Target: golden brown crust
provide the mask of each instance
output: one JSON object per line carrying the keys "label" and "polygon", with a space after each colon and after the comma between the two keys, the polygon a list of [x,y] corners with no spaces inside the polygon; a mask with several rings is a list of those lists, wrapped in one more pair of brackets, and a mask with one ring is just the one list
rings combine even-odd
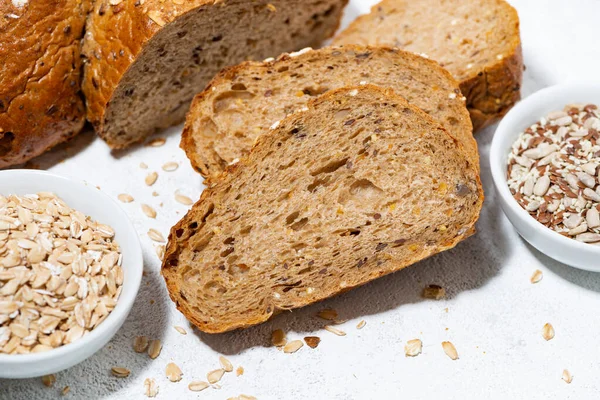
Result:
{"label": "golden brown crust", "polygon": [[79,133],[83,126],[85,118],[83,103],[80,93],[81,59],[79,50],[86,15],[89,8],[89,1],[65,0],[51,0],[43,2],[31,1],[18,8],[10,1],[0,1],[0,168],[23,163]]}

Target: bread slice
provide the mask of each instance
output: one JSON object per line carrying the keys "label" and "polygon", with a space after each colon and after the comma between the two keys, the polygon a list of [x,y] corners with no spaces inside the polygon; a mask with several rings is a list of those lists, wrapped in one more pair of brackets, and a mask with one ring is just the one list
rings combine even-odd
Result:
{"label": "bread slice", "polygon": [[333,40],[335,44],[389,45],[419,53],[423,52],[449,70],[460,83],[461,91],[467,98],[467,104],[475,131],[487,126],[502,116],[519,100],[523,66],[518,17],[516,10],[503,0],[385,0],[372,7],[370,14],[361,16]]}
{"label": "bread slice", "polygon": [[0,1],[0,98],[0,168],[23,163],[43,153],[52,147],[69,139],[80,132],[85,122],[85,111],[80,90],[82,61],[80,55],[80,43],[83,33],[86,17],[90,7],[90,0],[53,0],[49,1]]}
{"label": "bread slice", "polygon": [[88,20],[84,51],[88,58],[83,86],[87,103],[87,116],[100,136],[113,148],[123,148],[140,141],[155,131],[182,122],[191,100],[220,69],[250,59],[260,59],[309,46],[316,46],[335,33],[347,0],[211,0],[161,1],[157,0],[132,1],[97,0]]}
{"label": "bread slice", "polygon": [[271,125],[293,111],[305,106],[309,100],[329,90],[346,86],[367,83],[391,88],[410,102],[428,113],[437,120],[464,145],[470,156],[471,163],[478,167],[479,163],[477,145],[472,135],[471,122],[456,81],[436,63],[414,54],[391,48],[356,46],[351,45],[342,47],[331,47],[280,56],[277,60],[262,62],[247,62],[223,71],[194,100],[187,118],[181,144],[193,166],[205,177],[217,177],[227,165],[234,162],[249,151],[257,137],[268,130]]}
{"label": "bread slice", "polygon": [[171,231],[162,270],[171,297],[181,312],[203,332],[222,332],[263,322],[279,311],[305,306],[400,269],[441,251],[451,248],[471,234],[482,204],[482,191],[477,170],[469,161],[461,145],[428,115],[388,89],[367,85],[330,91],[309,103],[307,109],[288,116],[269,134],[261,136],[250,154],[231,167],[203,193],[201,199]]}

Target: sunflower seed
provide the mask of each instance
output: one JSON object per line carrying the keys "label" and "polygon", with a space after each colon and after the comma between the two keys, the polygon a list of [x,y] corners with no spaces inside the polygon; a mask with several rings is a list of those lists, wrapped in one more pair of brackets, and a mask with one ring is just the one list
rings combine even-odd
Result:
{"label": "sunflower seed", "polygon": [[538,270],[535,270],[530,279],[530,282],[533,284],[537,283],[541,281],[543,277],[543,275],[542,271]]}
{"label": "sunflower seed", "polygon": [[146,351],[148,348],[149,344],[149,340],[147,336],[138,336],[134,338],[133,348],[134,346],[134,351],[138,353],[142,353]]}
{"label": "sunflower seed", "polygon": [[61,394],[62,396],[66,396],[70,391],[70,386],[66,386],[61,390]]}
{"label": "sunflower seed", "polygon": [[327,325],[323,328],[326,330],[338,336],[345,336],[346,334],[345,332],[338,329],[332,326],[328,325]]}
{"label": "sunflower seed", "polygon": [[147,169],[148,167],[148,165],[146,163],[142,162],[139,165],[139,167],[142,169]]}
{"label": "sunflower seed", "polygon": [[152,241],[163,243],[166,242],[166,241],[163,235],[158,231],[152,228],[153,229],[149,229],[148,234],[148,235]]}
{"label": "sunflower seed", "polygon": [[366,325],[366,321],[365,320],[361,320],[357,325],[356,327],[357,329],[361,329]]}
{"label": "sunflower seed", "polygon": [[172,362],[167,364],[166,369],[166,375],[168,379],[172,382],[176,382],[180,381],[182,376],[182,372],[181,369],[174,363]]}
{"label": "sunflower seed", "polygon": [[204,390],[210,386],[209,383],[202,381],[194,381],[190,383],[189,382],[188,389],[192,391],[197,392]]}
{"label": "sunflower seed", "polygon": [[288,343],[283,347],[283,351],[286,353],[294,353],[299,350],[303,346],[303,342],[299,340],[295,340]]}
{"label": "sunflower seed", "polygon": [[305,342],[309,347],[314,349],[314,348],[318,347],[319,344],[321,340],[319,337],[315,336],[308,336],[303,338]]}
{"label": "sunflower seed", "polygon": [[158,173],[156,172],[152,172],[148,174],[145,179],[145,182],[147,186],[152,186],[157,181],[158,177]]}
{"label": "sunflower seed", "polygon": [[163,170],[167,172],[172,172],[178,169],[179,165],[178,163],[174,162],[166,162],[162,167]]}
{"label": "sunflower seed", "polygon": [[161,341],[157,339],[155,340],[151,340],[149,344],[148,350],[148,354],[151,359],[156,359],[160,354],[162,347]]}
{"label": "sunflower seed", "polygon": [[226,370],[222,369],[218,369],[212,371],[207,374],[207,379],[210,384],[212,384],[216,383],[221,380]]}
{"label": "sunflower seed", "polygon": [[562,375],[562,380],[569,384],[572,382],[573,378],[573,377],[570,372],[566,369],[564,369]]}
{"label": "sunflower seed", "polygon": [[443,341],[442,344],[443,349],[446,355],[453,360],[457,360],[459,357],[457,351],[455,347],[452,343],[448,341]]}
{"label": "sunflower seed", "polygon": [[148,397],[154,397],[158,394],[159,388],[156,383],[155,379],[151,378],[146,378],[144,382],[145,395]]}
{"label": "sunflower seed", "polygon": [[550,323],[546,323],[543,327],[542,334],[543,338],[547,341],[548,341],[554,338],[555,334],[554,328],[553,327]]}
{"label": "sunflower seed", "polygon": [[166,139],[162,138],[154,138],[147,143],[148,146],[153,147],[159,147],[163,146],[166,142]]}
{"label": "sunflower seed", "polygon": [[409,357],[414,357],[422,353],[422,341],[419,339],[413,339],[408,341],[407,342],[405,346],[405,356]]}
{"label": "sunflower seed", "polygon": [[174,329],[179,333],[183,335],[187,335],[187,332],[183,327],[179,326],[174,326]]}
{"label": "sunflower seed", "polygon": [[165,246],[163,245],[158,245],[160,246],[156,246],[156,254],[161,261],[164,259],[165,250]]}
{"label": "sunflower seed", "polygon": [[323,319],[326,320],[332,321],[338,318],[338,312],[332,309],[325,309],[320,311],[317,314],[318,317]]}
{"label": "sunflower seed", "polygon": [[273,345],[278,347],[286,345],[287,341],[285,333],[280,329],[276,329],[278,330],[273,331],[271,337],[271,341]]}
{"label": "sunflower seed", "polygon": [[134,199],[131,195],[127,194],[119,194],[118,197],[119,200],[124,203],[129,203],[134,201]]}
{"label": "sunflower seed", "polygon": [[184,195],[177,193],[175,195],[175,200],[180,203],[184,205],[191,205],[193,204],[193,200],[190,198]]}

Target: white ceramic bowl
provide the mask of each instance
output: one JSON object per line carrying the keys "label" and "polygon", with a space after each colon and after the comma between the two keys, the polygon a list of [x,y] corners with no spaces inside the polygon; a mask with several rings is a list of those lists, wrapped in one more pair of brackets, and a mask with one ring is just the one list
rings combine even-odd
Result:
{"label": "white ceramic bowl", "polygon": [[590,103],[600,105],[600,84],[580,83],[570,83],[549,87],[541,90],[531,95],[520,102],[511,110],[507,114],[500,123],[496,131],[491,145],[490,156],[491,172],[501,206],[508,218],[522,237],[541,252],[565,264],[589,271],[600,271],[600,246],[583,243],[563,236],[539,223],[524,210],[513,197],[507,184],[507,158],[513,143],[521,132],[551,111],[562,110],[565,105],[572,103]]}
{"label": "white ceramic bowl", "polygon": [[83,182],[79,182],[45,172],[33,170],[0,170],[0,195],[15,194],[23,195],[44,191],[53,192],[65,201],[67,205],[88,215],[93,219],[112,227],[115,232],[115,240],[119,243],[123,256],[122,265],[124,273],[123,289],[116,306],[106,319],[99,326],[77,341],[46,352],[21,355],[12,355],[0,354],[0,378],[21,378],[34,377],[52,373],[68,368],[88,358],[105,345],[121,327],[132,307],[140,285],[143,269],[143,258],[137,233],[123,210],[109,197],[94,187]]}

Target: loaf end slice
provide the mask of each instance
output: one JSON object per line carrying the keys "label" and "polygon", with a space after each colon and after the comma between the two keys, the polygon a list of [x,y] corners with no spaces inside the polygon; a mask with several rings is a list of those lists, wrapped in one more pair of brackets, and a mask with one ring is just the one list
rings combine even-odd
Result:
{"label": "loaf end slice", "polygon": [[162,270],[170,296],[182,313],[202,331],[213,333],[246,327],[265,321],[279,311],[305,306],[403,268],[436,253],[451,248],[472,233],[482,205],[482,191],[477,170],[470,162],[461,145],[428,115],[388,89],[365,85],[333,90],[310,102],[305,110],[291,114],[267,135],[262,135],[249,155],[230,167],[209,187],[185,217],[171,229]]}
{"label": "loaf end slice", "polygon": [[87,104],[87,116],[100,136],[113,148],[124,148],[142,140],[152,133],[183,121],[193,96],[202,90],[211,78],[224,67],[250,59],[260,59],[309,46],[318,46],[324,40],[333,35],[338,26],[346,0],[212,0],[160,1],[156,0],[115,2],[107,0],[97,0],[88,20],[83,50],[88,59],[85,69],[83,86]]}
{"label": "loaf end slice", "polygon": [[428,0],[415,1],[405,0],[384,0],[371,8],[371,13],[359,17],[334,39],[334,44],[388,45],[427,55],[449,70],[460,83],[461,91],[466,97],[475,132],[503,116],[519,99],[523,67],[518,14],[505,0],[466,0],[450,1]]}

